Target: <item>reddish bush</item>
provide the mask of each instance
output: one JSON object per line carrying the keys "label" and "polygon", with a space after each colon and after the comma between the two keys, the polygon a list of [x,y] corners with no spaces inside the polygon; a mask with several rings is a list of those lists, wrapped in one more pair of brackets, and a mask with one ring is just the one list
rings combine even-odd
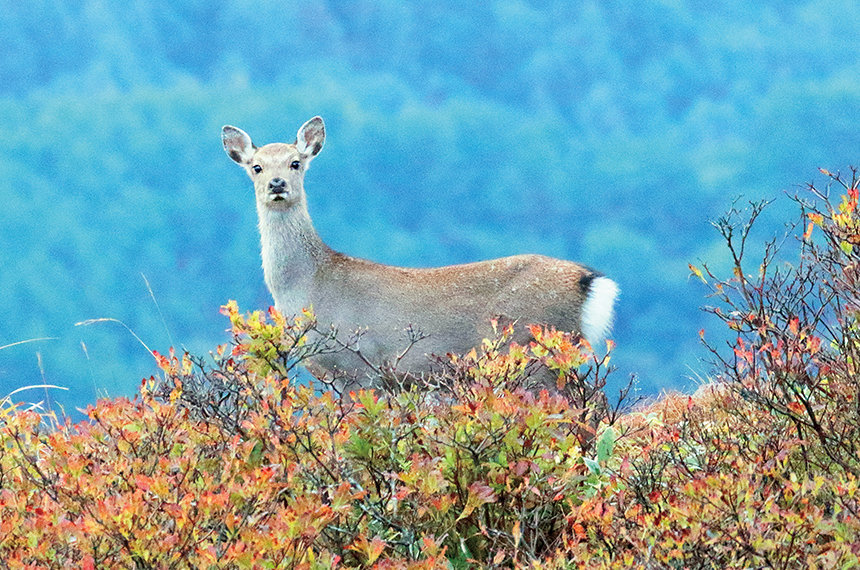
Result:
{"label": "reddish bush", "polygon": [[858,180],[855,172],[849,182],[831,174],[832,185],[845,191],[837,199],[810,186],[811,201],[797,198],[809,223],[797,240],[799,259],[796,265],[777,265],[778,241],[768,243],[754,274],[747,273],[744,258],[751,227],[764,205],[752,204],[746,222],[736,210],[716,223],[733,258],[733,278],[724,281],[691,265],[694,273],[709,285],[719,305],[710,308],[737,336],[728,349],[709,347],[716,360],[717,385],[703,388],[695,397],[671,396],[623,420],[624,425],[638,426],[622,465],[598,497],[582,509],[578,521],[588,532],[564,557],[599,566],[633,565],[690,568],[843,568],[860,566],[860,523],[858,519],[858,481],[860,433],[860,379],[856,371],[858,341],[858,289],[856,279],[860,257],[860,215],[857,210]]}
{"label": "reddish bush", "polygon": [[[506,346],[510,328],[472,354],[450,359],[435,377],[436,389],[341,394],[293,384],[286,372],[327,345],[306,341],[315,326],[309,314],[290,322],[272,311],[270,320],[257,313],[242,317],[233,303],[225,308],[233,324],[234,346],[218,348],[213,367],[191,357],[157,356],[165,377],[145,383],[138,399],[102,401],[89,410],[90,421],[42,431],[38,414],[13,414],[2,428],[3,521],[0,550],[10,567],[329,567],[334,565],[427,568],[457,564],[509,564],[536,560],[561,547],[571,508],[597,491],[606,479],[616,433],[609,425],[619,416],[593,384],[605,379],[604,363],[589,355],[586,346],[562,332],[534,329],[539,341],[530,347]],[[582,408],[560,394],[526,391],[532,373],[541,367],[554,371],[561,386],[577,384]],[[592,363],[586,375],[578,371],[587,361]]]}

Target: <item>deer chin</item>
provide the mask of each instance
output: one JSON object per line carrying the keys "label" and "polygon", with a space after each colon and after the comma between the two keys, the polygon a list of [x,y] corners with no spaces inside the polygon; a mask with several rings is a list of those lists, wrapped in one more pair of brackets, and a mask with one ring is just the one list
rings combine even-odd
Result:
{"label": "deer chin", "polygon": [[266,199],[266,206],[273,209],[287,209],[293,206],[296,201],[294,196],[289,193],[282,194],[269,194]]}

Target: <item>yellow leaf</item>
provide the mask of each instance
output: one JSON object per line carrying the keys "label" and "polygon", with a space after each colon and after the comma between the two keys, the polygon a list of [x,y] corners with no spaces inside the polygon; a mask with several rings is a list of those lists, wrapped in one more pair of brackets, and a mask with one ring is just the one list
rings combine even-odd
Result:
{"label": "yellow leaf", "polygon": [[386,543],[378,537],[374,537],[370,543],[370,547],[367,552],[368,556],[367,564],[373,564],[379,557],[385,548]]}
{"label": "yellow leaf", "polygon": [[374,537],[372,540],[368,541],[365,535],[360,535],[348,549],[364,554],[366,558],[366,565],[370,566],[377,560],[384,550],[386,546],[386,543],[378,537]]}
{"label": "yellow leaf", "polygon": [[707,281],[704,276],[702,271],[693,265],[692,264],[688,264],[688,266],[692,274],[698,277],[703,283],[707,283]]}

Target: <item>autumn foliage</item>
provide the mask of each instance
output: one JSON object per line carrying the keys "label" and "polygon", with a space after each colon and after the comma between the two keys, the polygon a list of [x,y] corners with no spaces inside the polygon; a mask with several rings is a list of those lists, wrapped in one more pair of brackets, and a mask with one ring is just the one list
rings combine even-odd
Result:
{"label": "autumn foliage", "polygon": [[[448,568],[487,567],[580,568],[844,568],[860,566],[860,399],[860,381],[856,369],[860,348],[860,220],[857,178],[847,181],[833,175],[831,188],[842,190],[836,198],[814,188],[802,205],[804,221],[796,241],[799,259],[792,265],[777,265],[775,241],[750,274],[743,256],[750,226],[761,209],[753,205],[745,222],[737,211],[717,223],[733,257],[734,275],[720,280],[706,267],[692,269],[712,289],[713,313],[733,331],[730,346],[712,346],[715,382],[691,396],[674,394],[634,408],[604,394],[609,356],[597,357],[578,336],[532,326],[533,343],[523,347],[511,342],[509,326],[470,354],[441,358],[432,378],[395,386],[380,380],[375,390],[342,390],[334,383],[297,384],[293,372],[304,360],[336,347],[308,313],[291,320],[275,312],[242,314],[233,302],[223,308],[231,323],[232,341],[205,359],[179,354],[156,355],[162,373],[146,381],[136,399],[103,400],[88,410],[89,421],[61,424],[4,403],[0,417],[0,561],[9,568]],[[547,374],[556,384],[545,390]]]}

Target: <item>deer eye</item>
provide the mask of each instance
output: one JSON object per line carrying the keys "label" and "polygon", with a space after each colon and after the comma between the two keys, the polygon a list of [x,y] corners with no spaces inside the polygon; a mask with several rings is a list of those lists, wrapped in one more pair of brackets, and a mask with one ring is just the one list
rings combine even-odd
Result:
{"label": "deer eye", "polygon": [[293,161],[290,166],[292,170],[297,170],[300,168],[301,164],[298,160],[294,161]]}
{"label": "deer eye", "polygon": [[252,168],[253,172],[257,174],[258,174],[262,171],[262,167],[259,165],[253,165]]}

